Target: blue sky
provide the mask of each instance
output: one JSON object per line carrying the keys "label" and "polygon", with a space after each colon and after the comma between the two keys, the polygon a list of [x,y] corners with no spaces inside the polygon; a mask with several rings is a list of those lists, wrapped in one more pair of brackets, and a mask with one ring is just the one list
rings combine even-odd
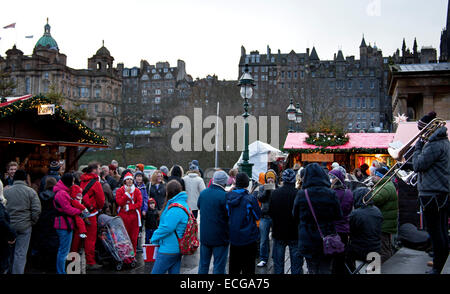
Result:
{"label": "blue sky", "polygon": [[[354,55],[359,60],[359,47],[363,32],[367,43],[375,44],[383,51],[383,55],[390,55],[401,46],[404,37],[410,49],[416,36],[419,46],[433,46],[439,50],[440,34],[446,23],[448,0],[314,0],[249,0],[245,1],[231,0],[226,1],[206,0],[176,0],[154,1],[150,0],[68,1],[41,0],[37,1],[9,1],[2,3],[0,13],[0,28],[16,21],[16,29],[0,29],[0,55],[4,56],[6,51],[15,43],[27,55],[31,54],[35,43],[42,36],[47,16],[50,20],[52,35],[58,43],[61,52],[67,54],[67,65],[76,68],[87,68],[87,60],[100,48],[103,40],[117,62],[123,62],[126,67],[139,66],[140,60],[145,59],[153,64],[159,61],[168,61],[175,67],[177,59],[185,60],[187,72],[195,78],[215,73],[221,79],[237,79],[241,44],[245,46],[248,52],[255,50],[265,54],[267,44],[275,52],[287,53],[291,51],[306,52],[306,48],[315,46],[320,59],[332,59],[335,52],[341,48],[345,56]],[[25,35],[34,35],[34,39],[24,39]]]}

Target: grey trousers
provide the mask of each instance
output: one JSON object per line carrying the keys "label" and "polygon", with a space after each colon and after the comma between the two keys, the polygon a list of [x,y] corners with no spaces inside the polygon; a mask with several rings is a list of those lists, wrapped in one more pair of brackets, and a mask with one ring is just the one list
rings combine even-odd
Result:
{"label": "grey trousers", "polygon": [[390,258],[393,254],[392,246],[393,248],[392,241],[392,236],[391,234],[382,232],[381,239],[381,253],[380,251],[381,259],[381,263],[383,263]]}
{"label": "grey trousers", "polygon": [[25,265],[26,265],[27,254],[29,246],[32,229],[31,226],[30,228],[26,230],[21,232],[17,232],[16,242],[15,243],[13,260],[11,273],[14,274],[24,274]]}

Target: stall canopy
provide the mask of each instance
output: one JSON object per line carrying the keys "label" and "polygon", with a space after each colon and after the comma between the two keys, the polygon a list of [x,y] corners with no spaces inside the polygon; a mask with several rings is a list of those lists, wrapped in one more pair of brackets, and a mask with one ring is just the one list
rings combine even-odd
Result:
{"label": "stall canopy", "polygon": [[0,104],[0,141],[47,145],[70,146],[74,146],[96,148],[104,148],[108,147],[106,138],[96,133],[89,128],[80,120],[71,116],[59,105],[54,105],[54,112],[48,113],[38,113],[38,109],[45,105],[52,105],[51,100],[43,96],[34,96],[28,95]]}
{"label": "stall canopy", "polygon": [[[252,179],[258,182],[259,173],[263,172],[267,172],[268,162],[274,161],[278,156],[284,156],[284,154],[279,150],[266,143],[260,141],[256,141],[249,145],[249,162],[254,164],[252,168]],[[243,154],[242,153],[237,163],[235,163],[234,168],[238,168],[238,164],[242,162],[242,158]]]}
{"label": "stall canopy", "polygon": [[[417,122],[400,122],[398,125],[393,141],[396,142],[400,142],[396,144],[398,144],[405,145],[419,133],[418,127],[417,126]],[[450,121],[446,121],[446,127],[450,126]]]}
{"label": "stall canopy", "polygon": [[305,141],[308,137],[308,133],[289,133],[284,144],[284,150],[291,151],[295,151],[307,153],[319,152],[326,153],[351,152],[356,153],[381,153],[386,151],[394,137],[394,133],[348,133],[349,140],[346,144],[337,146],[320,147],[306,143]]}

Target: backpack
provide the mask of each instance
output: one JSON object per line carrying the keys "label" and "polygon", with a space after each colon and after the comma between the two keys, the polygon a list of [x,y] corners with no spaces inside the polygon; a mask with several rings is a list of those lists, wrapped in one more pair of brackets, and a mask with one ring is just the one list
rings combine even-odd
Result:
{"label": "backpack", "polygon": [[173,207],[177,207],[181,208],[185,211],[189,218],[184,234],[181,239],[180,239],[175,230],[175,233],[179,243],[180,253],[183,255],[190,255],[194,254],[199,246],[198,233],[198,224],[196,219],[193,214],[189,211],[182,205],[178,203],[171,203],[168,208],[169,209]]}

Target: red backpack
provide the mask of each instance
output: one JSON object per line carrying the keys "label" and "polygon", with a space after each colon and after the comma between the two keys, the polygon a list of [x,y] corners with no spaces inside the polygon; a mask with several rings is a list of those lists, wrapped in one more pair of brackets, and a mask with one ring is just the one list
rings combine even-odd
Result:
{"label": "red backpack", "polygon": [[169,205],[168,209],[174,207],[178,207],[183,209],[188,215],[188,221],[183,237],[180,239],[175,231],[179,244],[180,250],[181,255],[193,255],[199,246],[198,233],[198,224],[196,219],[193,214],[189,211],[182,205],[178,203],[173,203]]}

